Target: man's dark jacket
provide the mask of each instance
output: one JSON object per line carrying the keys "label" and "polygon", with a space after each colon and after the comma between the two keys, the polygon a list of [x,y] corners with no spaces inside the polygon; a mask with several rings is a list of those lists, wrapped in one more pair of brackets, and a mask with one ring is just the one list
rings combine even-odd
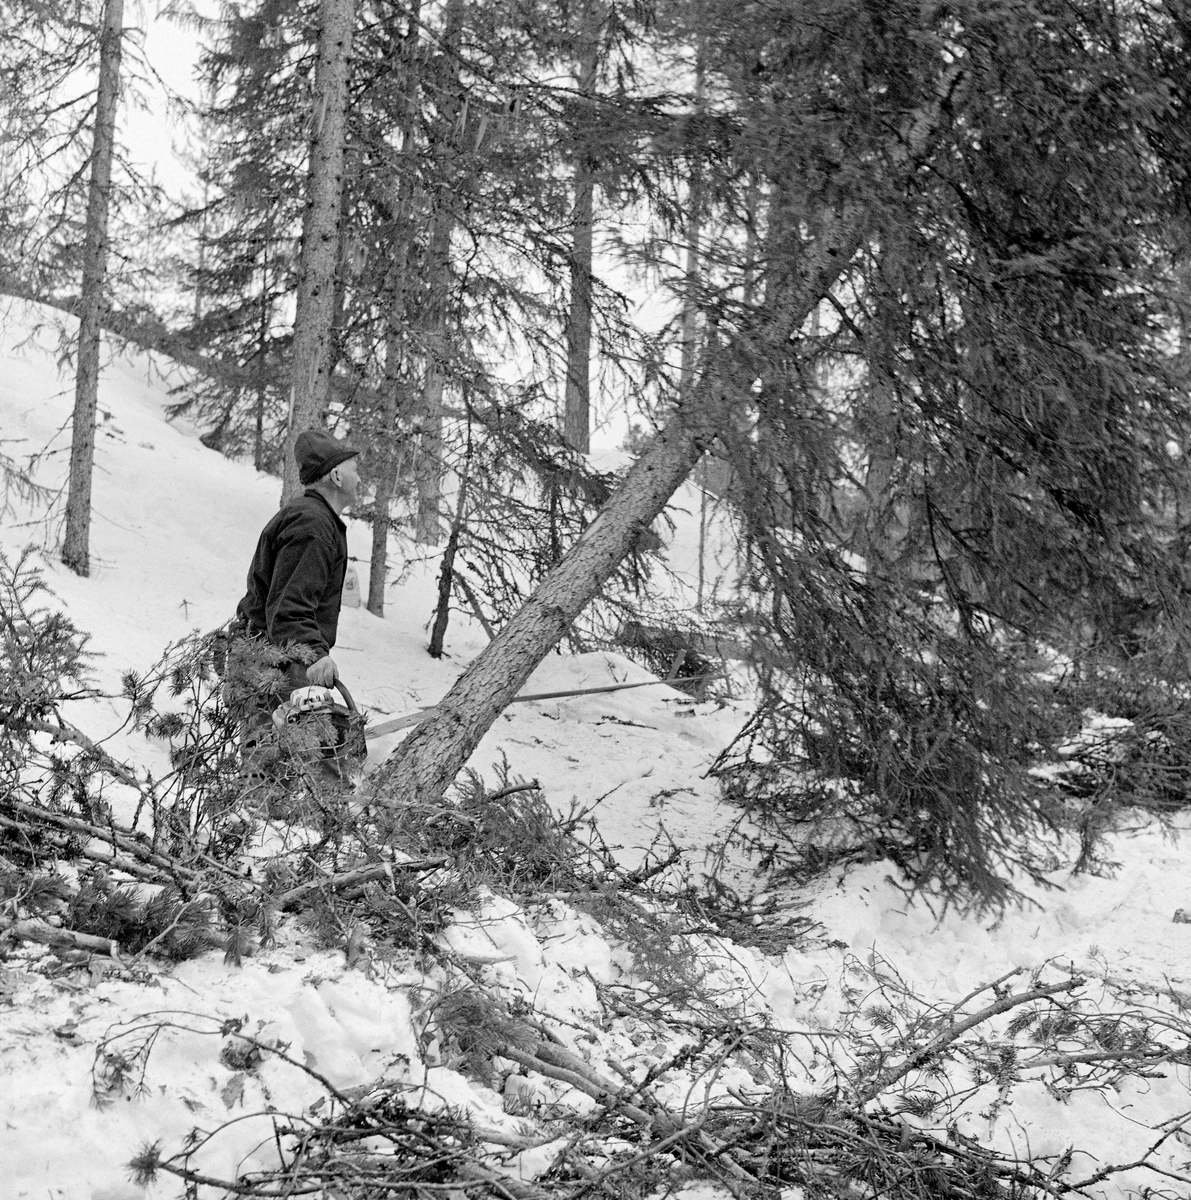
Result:
{"label": "man's dark jacket", "polygon": [[347,561],[346,526],[320,493],[310,488],[302,496],[280,510],[262,530],[248,575],[247,593],[236,609],[252,632],[265,635],[277,647],[292,642],[308,644],[320,658],[334,647]]}

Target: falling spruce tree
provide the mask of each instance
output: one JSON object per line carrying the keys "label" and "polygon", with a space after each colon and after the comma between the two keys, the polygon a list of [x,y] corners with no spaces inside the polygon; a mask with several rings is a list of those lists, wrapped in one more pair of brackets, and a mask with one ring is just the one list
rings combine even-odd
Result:
{"label": "falling spruce tree", "polygon": [[[1063,5],[1014,0],[992,12],[975,0],[924,16],[921,6],[826,0],[782,11],[709,0],[689,36],[705,61],[701,303],[709,335],[698,373],[594,523],[382,771],[376,792],[395,801],[440,797],[494,719],[707,451],[731,464],[754,589],[770,610],[763,633],[771,663],[762,713],[723,771],[738,796],[775,821],[803,819],[829,786],[781,810],[792,789],[789,761],[832,780],[838,797],[862,797],[864,841],[897,855],[910,876],[997,903],[1009,894],[1004,871],[1031,861],[1022,848],[1048,818],[1026,763],[1039,709],[1014,647],[1099,622],[1121,593],[1178,616],[1178,572],[1149,513],[1162,506],[1171,481],[1165,441],[1185,434],[1184,391],[1172,359],[1170,266],[1184,230],[1178,200],[1187,159],[1169,145],[1181,101],[1157,59],[1187,54],[1187,29],[1170,16],[1088,0]],[[673,106],[675,136],[692,100]]]}

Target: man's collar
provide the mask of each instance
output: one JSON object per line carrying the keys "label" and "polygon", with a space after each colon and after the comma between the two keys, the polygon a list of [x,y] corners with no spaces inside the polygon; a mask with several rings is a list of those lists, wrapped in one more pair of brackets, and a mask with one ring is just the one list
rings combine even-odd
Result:
{"label": "man's collar", "polygon": [[346,533],[346,526],[340,514],[337,513],[334,508],[327,499],[315,486],[310,486],[305,489],[304,495],[316,497],[326,507],[342,530]]}

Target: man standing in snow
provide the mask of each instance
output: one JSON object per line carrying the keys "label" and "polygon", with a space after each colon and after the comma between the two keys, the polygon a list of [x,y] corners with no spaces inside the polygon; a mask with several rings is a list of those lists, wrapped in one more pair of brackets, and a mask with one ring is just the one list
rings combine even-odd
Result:
{"label": "man standing in snow", "polygon": [[228,703],[242,710],[241,743],[245,776],[272,776],[279,757],[272,713],[301,689],[333,687],[340,675],[330,653],[334,646],[347,564],[346,527],[340,515],[356,498],[360,480],[355,461],[359,451],[319,429],[299,433],[294,447],[304,494],[281,509],[266,525],[259,538],[248,575],[246,594],[237,606],[228,658]]}

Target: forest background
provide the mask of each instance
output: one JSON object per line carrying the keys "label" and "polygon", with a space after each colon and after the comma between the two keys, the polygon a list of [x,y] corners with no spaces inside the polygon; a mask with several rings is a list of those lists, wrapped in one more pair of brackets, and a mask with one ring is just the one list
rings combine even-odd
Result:
{"label": "forest background", "polygon": [[[717,766],[728,792],[778,833],[773,853],[792,871],[888,854],[915,884],[983,905],[1011,897],[1013,871],[1039,872],[1071,802],[1036,771],[1091,707],[1137,721],[1135,800],[1179,805],[1185,778],[1185,531],[1188,11],[1182,3],[638,2],[259,3],[171,13],[201,40],[195,197],[170,197],[129,166],[119,124],[146,64],[129,45],[121,0],[102,5],[10,3],[0,57],[5,109],[0,284],[80,316],[70,479],[63,510],[62,561],[86,574],[100,334],[159,351],[191,370],[172,411],[202,425],[205,444],[279,474],[293,495],[292,440],[318,422],[360,444],[372,532],[369,610],[383,616],[394,535],[442,552],[442,586],[429,649],[438,654],[452,602],[482,613],[494,640],[376,778],[389,802],[441,797],[495,717],[552,647],[619,646],[658,666],[675,650],[730,652],[748,664],[759,700],[753,721]],[[729,591],[700,579],[692,607],[662,609],[650,581],[664,566],[664,506],[696,469],[706,498],[733,515],[739,550]],[[594,394],[632,419],[627,466],[601,473],[589,457]],[[1076,798],[1090,862],[1105,806],[1097,783]],[[4,455],[10,486],[29,486],[29,464]],[[640,321],[639,291],[665,296]]]}
{"label": "forest background", "polygon": [[[161,189],[125,148],[140,81],[154,74],[119,0],[0,0],[0,291],[65,314],[60,354],[75,383],[68,473],[61,491],[46,486],[53,447],[0,438],[1,516],[44,521],[55,556],[82,577],[91,572],[91,491],[104,345],[152,352],[171,382],[169,416],[294,494],[292,440],[318,424],[362,447],[372,645],[407,559],[431,560],[438,575],[426,649],[437,657],[461,609],[490,639],[397,749],[348,796],[307,788],[264,808],[246,795],[207,630],[174,645],[108,696],[90,676],[85,634],[47,600],[34,553],[0,561],[0,934],[40,967],[11,985],[46,998],[71,971],[135,1009],[134,1042],[95,1043],[91,1098],[133,1095],[160,1037],[217,1036],[203,1070],[270,1103],[263,1062],[304,1073],[305,1094],[284,1131],[266,1108],[268,1155],[202,1182],[198,1133],[176,1153],[145,1145],[131,1165],[139,1182],[173,1173],[191,1189],[268,1196],[293,1183],[390,1195],[396,1168],[411,1193],[657,1196],[697,1177],[734,1196],[1179,1196],[1187,1183],[1187,998],[1172,979],[1113,977],[1096,948],[983,978],[966,962],[950,1002],[921,996],[887,964],[775,913],[828,869],[879,885],[881,920],[911,891],[913,920],[969,945],[959,910],[1021,932],[1062,869],[1109,873],[1121,827],[1184,818],[1191,772],[1188,666],[1188,290],[1191,8],[1180,0],[434,0],[264,0],[164,13],[200,45],[190,196]],[[496,719],[552,650],[622,652],[662,675],[682,650],[681,684],[750,709],[711,769],[735,818],[723,844],[762,881],[747,899],[714,874],[696,881],[661,843],[628,870],[582,816],[562,817],[505,763],[495,789],[461,770]],[[298,971],[312,945],[361,994],[393,970],[404,1078],[370,1076],[349,1092],[238,1022],[240,983]],[[839,1003],[822,1022],[803,976],[779,1029],[732,945],[789,956],[843,953]],[[1011,1132],[1029,1101],[1036,1128],[1092,1103],[1133,1128],[1140,1148],[1113,1158],[1096,1132],[1036,1154]],[[145,983],[179,984],[155,963],[188,959],[227,1003],[201,1030],[143,1012]],[[568,1000],[556,1010],[472,929],[545,963],[536,939],[584,938],[563,964]],[[89,704],[127,710],[122,733],[148,734],[169,769],[124,760],[72,721]],[[693,478],[701,498],[696,579],[669,579],[674,493]],[[541,1091],[535,1108],[494,1089],[534,1077],[577,1091],[584,1108]],[[1071,884],[1090,912],[1115,912],[1128,881]],[[592,424],[613,414],[629,429],[618,455],[591,454]],[[644,1030],[660,1050],[633,1075],[616,1040]],[[644,701],[614,725],[682,740]],[[448,1073],[462,1108],[425,1101],[428,1072]],[[1078,1140],[1103,1154],[1089,1173],[1071,1164]],[[81,1049],[65,1024],[43,1030],[53,1048]],[[542,1161],[493,1174],[506,1151]],[[476,1134],[480,1107],[504,1124]],[[582,957],[601,943],[604,978]]]}

